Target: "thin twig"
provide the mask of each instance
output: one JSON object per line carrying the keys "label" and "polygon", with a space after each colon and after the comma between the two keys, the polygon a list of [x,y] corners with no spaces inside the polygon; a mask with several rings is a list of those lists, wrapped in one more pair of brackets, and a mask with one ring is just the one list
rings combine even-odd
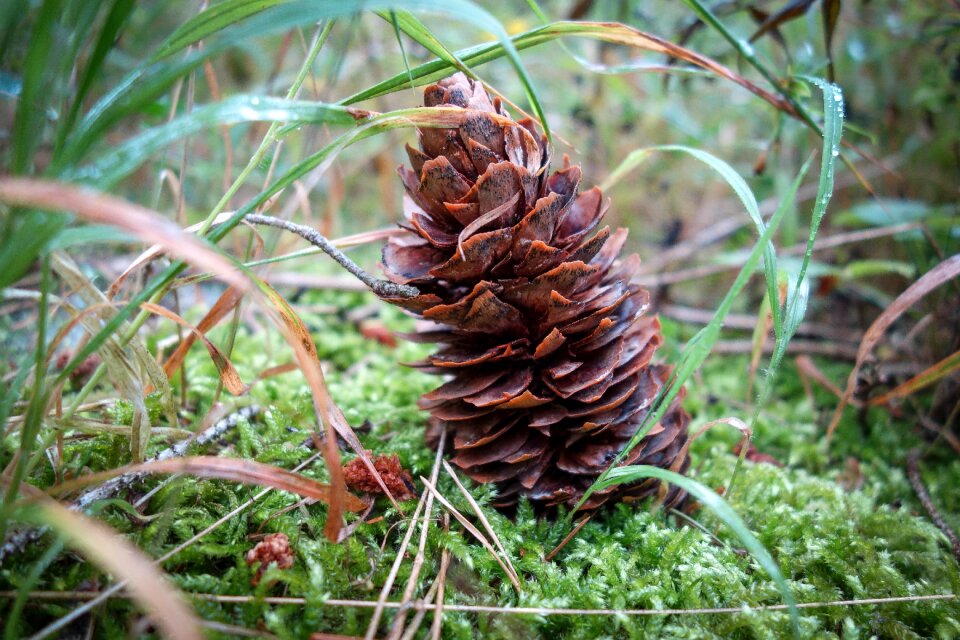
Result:
{"label": "thin twig", "polygon": [[[250,420],[261,412],[261,408],[256,405],[250,405],[227,416],[193,438],[187,438],[160,452],[146,462],[154,462],[184,456],[192,444],[203,445],[217,439],[229,430],[235,427],[242,420]],[[81,494],[70,507],[73,510],[86,510],[92,503],[111,497],[121,490],[130,486],[135,482],[147,476],[145,473],[127,473],[111,479],[99,486],[88,490]]]}
{"label": "thin twig", "polygon": [[[451,611],[508,615],[577,616],[653,616],[676,615],[731,614],[768,611],[784,611],[790,608],[788,604],[707,608],[673,609],[592,609],[517,607],[444,604],[442,609]],[[959,594],[947,593],[916,596],[905,596],[798,603],[797,609],[809,609],[833,607],[881,605],[890,604],[955,600],[960,598]],[[308,605],[308,599],[300,597],[225,595],[187,592],[186,596],[194,600],[224,604],[240,604],[259,603],[275,605]],[[99,593],[84,591],[61,592],[51,591],[29,592],[28,597],[33,600],[61,601],[66,600],[96,600],[97,604],[107,598],[132,598],[128,592],[119,593],[119,588],[114,591],[106,591]],[[377,608],[379,602],[341,599],[327,599],[322,604],[332,607]],[[406,605],[414,609],[437,610],[436,604],[419,601]],[[17,598],[19,591],[0,591],[0,598]],[[392,609],[398,608],[404,603],[396,602],[385,602],[381,606]],[[310,606],[315,606],[315,601],[310,601]]]}
{"label": "thin twig", "polygon": [[960,562],[960,539],[946,521],[933,503],[920,476],[919,463],[919,450],[915,448],[909,451],[907,458],[907,470],[909,480],[921,503],[933,522],[945,535],[951,544],[954,557]]}
{"label": "thin twig", "polygon": [[[120,593],[127,584],[127,580],[122,580],[98,594],[91,594],[92,599],[55,621],[32,636],[28,640],[41,640],[50,636],[102,603]],[[159,565],[179,553],[241,513],[270,493],[273,489],[269,488],[263,490],[201,531],[155,560],[154,564]],[[317,451],[291,471],[297,472],[301,470],[322,456],[322,452]],[[125,593],[118,597],[126,597]]]}
{"label": "thin twig", "polygon": [[364,270],[333,245],[328,239],[313,228],[284,220],[275,217],[256,214],[249,214],[244,217],[246,222],[279,228],[298,235],[326,253],[345,269],[360,280],[379,296],[386,298],[407,298],[419,295],[419,291],[414,287],[378,279]]}
{"label": "thin twig", "polygon": [[[184,456],[189,447],[194,444],[202,445],[217,439],[227,431],[235,427],[241,419],[250,420],[260,412],[260,408],[252,404],[229,415],[194,437],[187,438],[160,452],[147,462],[151,462]],[[147,474],[141,473],[128,473],[113,478],[98,486],[83,492],[68,508],[74,511],[85,511],[91,504],[111,497],[121,490],[128,487]],[[0,548],[0,567],[8,555],[22,552],[28,545],[39,540],[50,529],[45,526],[21,529],[10,534]]]}

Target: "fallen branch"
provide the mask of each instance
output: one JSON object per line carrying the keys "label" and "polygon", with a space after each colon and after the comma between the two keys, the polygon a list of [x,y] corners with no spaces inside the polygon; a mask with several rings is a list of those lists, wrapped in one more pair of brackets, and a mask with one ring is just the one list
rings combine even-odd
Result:
{"label": "fallen branch", "polygon": [[274,217],[257,214],[248,214],[243,219],[249,223],[270,226],[282,229],[298,235],[323,251],[350,273],[356,277],[380,297],[393,298],[401,297],[406,298],[419,295],[419,291],[414,287],[378,279],[364,270],[333,245],[327,238],[311,227],[294,223]]}
{"label": "fallen branch", "polygon": [[[238,424],[240,420],[250,420],[262,411],[257,405],[251,405],[228,415],[194,437],[187,438],[160,452],[147,461],[152,462],[184,456],[191,444],[203,445],[217,439]],[[73,511],[86,511],[89,506],[98,501],[110,498],[121,490],[148,475],[144,473],[128,473],[111,479],[100,485],[83,492],[68,508]],[[0,567],[7,556],[22,552],[27,545],[40,539],[50,529],[45,526],[22,529],[11,533],[0,547]]]}

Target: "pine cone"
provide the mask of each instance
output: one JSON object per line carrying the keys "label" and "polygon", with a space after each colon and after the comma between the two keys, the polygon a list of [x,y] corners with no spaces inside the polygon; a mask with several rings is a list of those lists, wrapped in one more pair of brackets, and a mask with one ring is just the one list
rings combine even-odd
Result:
{"label": "pine cone", "polygon": [[[636,432],[653,399],[669,375],[669,367],[650,362],[662,339],[658,318],[645,315],[650,294],[630,279],[640,261],[636,254],[617,260],[628,231],[605,227],[593,234],[609,205],[597,187],[577,194],[582,171],[565,157],[563,168],[548,175],[549,149],[531,119],[510,120],[500,101],[460,73],[425,89],[426,107],[462,107],[462,119],[456,129],[420,129],[421,151],[406,146],[412,167],[398,169],[406,189],[404,234],[393,237],[383,249],[383,265],[390,280],[418,287],[419,297],[389,300],[436,324],[408,338],[443,345],[437,353],[414,366],[452,378],[422,398],[419,406],[430,411],[433,438],[449,427],[455,464],[475,481],[498,483],[501,504],[510,504],[521,494],[543,505],[574,505]],[[648,464],[683,472],[688,466],[685,446],[688,417],[677,401],[626,458],[623,464]],[[611,499],[638,500],[659,492],[667,504],[675,504],[683,498],[682,491],[662,489],[657,481],[647,480],[593,494],[584,508],[593,508]]]}

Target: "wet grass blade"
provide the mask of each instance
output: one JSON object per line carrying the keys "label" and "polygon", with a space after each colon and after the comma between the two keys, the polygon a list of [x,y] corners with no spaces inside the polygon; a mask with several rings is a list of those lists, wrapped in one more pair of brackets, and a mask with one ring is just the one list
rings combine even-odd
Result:
{"label": "wet grass blade", "polygon": [[[708,57],[659,37],[622,24],[610,23],[558,21],[514,36],[510,42],[518,51],[568,37],[579,37],[611,43],[678,58],[737,84],[768,102],[783,112],[796,115],[795,109],[784,99],[762,88],[723,65]],[[448,75],[454,67],[444,60],[436,60],[411,69],[409,73],[402,73],[343,100],[341,104],[351,104],[394,92],[409,85],[411,75],[417,86],[428,84]],[[499,42],[472,47],[455,52],[456,57],[469,67],[474,68],[503,56],[507,53]]]}
{"label": "wet grass blade", "polygon": [[[719,174],[728,184],[741,202],[761,237],[766,229],[755,195],[740,174],[726,162],[712,154],[699,149],[678,145],[663,145],[638,150],[631,153],[613,170],[600,188],[606,190],[616,182],[626,173],[645,160],[653,152],[679,152],[687,154],[702,162]],[[764,247],[763,259],[768,298],[771,302],[771,310],[775,328],[781,324],[780,316],[779,297],[777,293],[777,259],[774,245],[771,239]]]}
{"label": "wet grass blade", "polygon": [[229,31],[239,22],[255,16],[268,31],[274,31],[282,26],[294,26],[288,23],[291,18],[302,24],[346,16],[364,11],[403,11],[437,13],[493,34],[514,67],[534,114],[542,124],[549,138],[550,134],[540,102],[532,82],[521,61],[517,50],[501,23],[484,8],[468,0],[394,0],[390,1],[346,0],[297,0],[290,2],[279,0],[228,0],[202,12],[179,28],[155,54],[154,61],[170,56],[201,40],[205,40],[221,32]]}
{"label": "wet grass blade", "polygon": [[[670,378],[654,399],[650,409],[634,435],[606,470],[590,488],[587,495],[600,483],[605,482],[609,474],[616,470],[617,466],[657,423],[680,392],[682,386],[700,367],[709,355],[720,334],[724,319],[731,309],[734,302],[756,270],[765,250],[794,199],[797,191],[810,165],[809,159],[804,165],[779,206],[767,224],[763,233],[746,259],[734,282],[720,303],[712,318],[687,344]],[[585,496],[567,516],[568,522],[585,501]]]}
{"label": "wet grass blade", "polygon": [[585,498],[595,491],[599,491],[615,485],[635,482],[649,478],[654,478],[677,486],[692,495],[719,518],[735,535],[752,556],[771,577],[789,608],[789,612],[795,637],[800,638],[799,615],[792,592],[776,562],[764,546],[753,534],[744,522],[728,503],[713,490],[690,478],[668,470],[646,465],[636,465],[612,469],[605,479],[594,484],[588,491]]}
{"label": "wet grass blade", "polygon": [[157,153],[173,143],[207,129],[250,122],[280,122],[294,126],[304,124],[325,124],[335,126],[351,126],[369,117],[370,113],[363,110],[314,102],[268,97],[237,95],[216,103],[202,106],[163,125],[151,128],[102,154],[92,162],[62,174],[63,179],[84,181],[105,189],[112,187]]}

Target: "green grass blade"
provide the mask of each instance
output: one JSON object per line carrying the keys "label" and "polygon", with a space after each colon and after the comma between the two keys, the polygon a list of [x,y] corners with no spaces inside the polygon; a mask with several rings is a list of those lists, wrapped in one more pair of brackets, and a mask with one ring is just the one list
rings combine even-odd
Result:
{"label": "green grass blade", "polygon": [[[764,252],[766,245],[772,238],[793,201],[810,164],[809,159],[804,165],[777,210],[770,219],[763,233],[746,259],[734,282],[719,305],[710,322],[705,326],[688,342],[670,378],[657,394],[649,411],[633,436],[618,456],[613,460],[608,468],[598,479],[595,484],[605,481],[608,476],[660,419],[680,392],[681,387],[699,368],[708,356],[719,337],[724,320],[734,302],[753,274]],[[575,509],[568,514],[567,519],[585,502],[583,497]]]}
{"label": "green grass blade", "polygon": [[160,47],[153,57],[154,61],[170,56],[236,23],[277,5],[289,2],[289,0],[227,0],[209,7],[179,27]]}
{"label": "green grass blade", "polygon": [[55,148],[60,149],[76,121],[84,101],[92,86],[94,81],[98,76],[109,53],[113,49],[135,6],[134,0],[115,0],[111,6],[103,27],[98,36],[94,49],[84,67],[76,89],[73,93],[71,105],[59,129]]}
{"label": "green grass blade", "polygon": [[180,27],[156,53],[153,60],[159,60],[222,31],[229,30],[238,22],[252,16],[265,18],[271,31],[278,25],[270,25],[269,21],[286,24],[291,16],[296,17],[298,24],[344,16],[364,11],[400,11],[437,13],[474,26],[492,34],[496,37],[517,73],[533,112],[542,125],[549,139],[550,133],[538,96],[513,44],[502,24],[484,8],[468,0],[394,0],[390,1],[348,0],[228,0],[201,13]]}
{"label": "green grass blade", "polygon": [[367,117],[367,112],[337,105],[269,97],[237,95],[218,102],[200,107],[163,125],[151,128],[104,154],[99,159],[74,171],[64,172],[63,178],[88,182],[102,188],[109,188],[134,171],[152,156],[174,142],[206,129],[222,125],[233,125],[248,122],[283,122],[294,126],[304,124],[325,124],[339,126],[350,126]]}
{"label": "green grass blade", "polygon": [[[653,152],[678,152],[688,154],[717,172],[728,184],[741,202],[761,237],[766,229],[755,195],[740,174],[725,161],[703,150],[680,145],[662,145],[637,150],[629,154],[611,173],[601,186],[602,190],[607,190],[627,173],[644,161]],[[764,248],[764,267],[768,298],[769,296],[774,325],[779,335],[782,322],[777,291],[777,259],[774,244],[769,240]]]}
{"label": "green grass blade", "polygon": [[617,468],[611,471],[604,480],[593,485],[586,495],[613,486],[653,478],[676,485],[693,496],[720,519],[736,536],[757,562],[770,576],[788,606],[795,637],[800,638],[799,615],[792,592],[777,564],[769,552],[750,530],[746,524],[727,502],[714,491],[693,479],[665,469],[646,465],[636,465]]}
{"label": "green grass blade", "polygon": [[843,128],[844,104],[842,91],[835,85],[816,78],[800,77],[822,89],[824,118],[821,157],[821,169],[805,252],[796,278],[787,298],[785,315],[790,319],[785,331],[777,334],[777,341],[768,371],[768,378],[772,378],[776,373],[785,354],[790,339],[798,328],[806,309],[809,285],[805,278],[812,256],[815,240],[833,192],[836,161],[840,154],[840,144]]}
{"label": "green grass blade", "polygon": [[51,55],[56,49],[54,37],[57,20],[62,10],[61,0],[45,0],[41,6],[34,27],[31,31],[29,45],[23,67],[22,84],[13,125],[12,150],[9,168],[11,173],[20,174],[28,172],[33,152],[43,139],[44,120],[47,116],[47,100],[52,97],[49,92],[51,71]]}
{"label": "green grass blade", "polygon": [[[452,67],[463,72],[473,79],[477,79],[476,75],[453,53],[435,37],[423,23],[407,11],[391,12],[377,12],[381,17],[390,21],[396,29],[403,32],[437,57]],[[404,51],[404,61],[408,76],[413,84],[411,71]],[[398,36],[398,42],[402,43]]]}

